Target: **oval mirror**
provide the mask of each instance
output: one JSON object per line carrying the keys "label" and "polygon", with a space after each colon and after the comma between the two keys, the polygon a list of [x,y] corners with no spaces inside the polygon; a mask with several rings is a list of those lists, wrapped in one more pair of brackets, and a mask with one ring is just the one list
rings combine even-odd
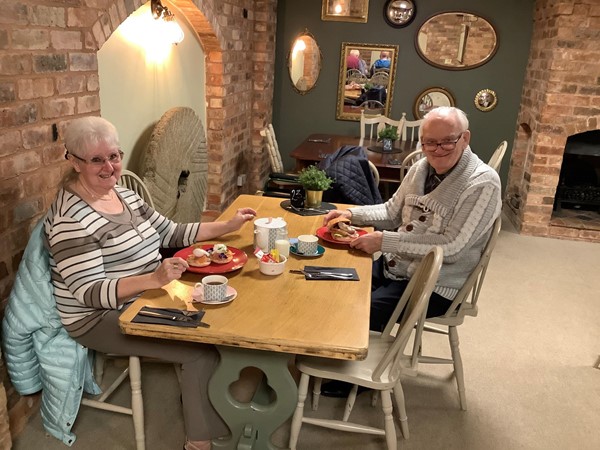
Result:
{"label": "oval mirror", "polygon": [[446,89],[439,87],[435,87],[424,90],[416,97],[413,111],[415,119],[420,120],[433,108],[441,106],[455,106],[455,100],[451,93]]}
{"label": "oval mirror", "polygon": [[307,93],[315,87],[321,68],[321,61],[322,59],[321,52],[314,37],[307,30],[296,38],[292,44],[288,57],[288,66],[290,79],[295,90],[302,95]]}
{"label": "oval mirror", "polygon": [[373,44],[360,44],[343,42],[341,51],[336,114],[336,119],[345,120],[355,120],[359,122],[362,110],[367,115],[373,115],[382,114],[389,117],[392,101],[395,75],[399,46],[395,45]]}
{"label": "oval mirror", "polygon": [[416,36],[416,50],[425,61],[434,66],[450,70],[464,70],[478,67],[490,60],[497,50],[498,44],[497,33],[489,21],[477,15],[463,12],[447,12],[433,16],[423,23]]}

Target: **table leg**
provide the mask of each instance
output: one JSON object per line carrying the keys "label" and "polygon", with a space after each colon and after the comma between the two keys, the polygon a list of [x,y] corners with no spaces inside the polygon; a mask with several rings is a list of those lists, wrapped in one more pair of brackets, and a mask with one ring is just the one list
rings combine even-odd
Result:
{"label": "table leg", "polygon": [[[272,433],[291,417],[296,405],[298,393],[297,386],[288,369],[290,354],[222,346],[217,346],[221,356],[221,360],[209,383],[209,397],[212,404],[228,425],[232,434],[230,438],[213,440],[213,449],[244,450],[271,450],[279,449],[270,442]],[[239,379],[241,371],[247,367],[256,367],[265,374],[263,381],[264,386],[260,387],[251,402],[242,403],[233,398],[228,387]],[[265,395],[267,384],[275,393],[275,399],[269,403],[269,397]]]}

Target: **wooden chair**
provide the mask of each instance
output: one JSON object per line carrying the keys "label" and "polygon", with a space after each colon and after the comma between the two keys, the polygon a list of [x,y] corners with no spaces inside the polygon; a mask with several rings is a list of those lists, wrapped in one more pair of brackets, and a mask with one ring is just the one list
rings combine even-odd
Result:
{"label": "wooden chair", "polygon": [[360,105],[361,113],[362,114],[364,113],[365,116],[369,116],[382,115],[385,111],[385,105],[377,100],[366,100]]}
{"label": "wooden chair", "polygon": [[415,150],[405,157],[401,164],[400,173],[400,183],[402,182],[408,171],[412,165],[422,158],[424,154],[422,150]]}
{"label": "wooden chair", "polygon": [[507,141],[502,141],[494,152],[489,161],[488,165],[498,172],[500,171],[501,164],[508,145]]}
{"label": "wooden chair", "polygon": [[[392,415],[392,392],[394,395],[398,409],[401,431],[406,439],[409,435],[404,396],[399,376],[402,372],[401,357],[415,324],[424,314],[430,296],[438,277],[443,258],[441,247],[434,247],[423,259],[417,268],[406,289],[400,302],[406,307],[398,332],[395,337],[389,333],[403,309],[396,308],[384,333],[370,332],[367,359],[360,361],[339,360],[311,357],[297,357],[297,367],[301,373],[297,406],[292,419],[289,447],[295,450],[302,424],[307,423],[336,430],[381,435],[385,435],[388,450],[396,450],[397,444],[396,433]],[[315,390],[313,396],[313,409],[317,409],[320,390],[320,378],[326,378],[348,382],[354,385],[349,395],[342,420],[313,418],[304,416],[304,405],[311,376],[316,378]],[[384,430],[348,421],[356,399],[358,385],[376,390],[381,393],[384,418]]]}
{"label": "wooden chair", "polygon": [[[139,356],[128,356],[129,363],[127,368],[121,372],[109,387],[105,389],[99,397],[94,399],[84,397],[81,401],[82,405],[104,410],[132,416],[137,450],[145,450],[145,444],[144,421],[143,400],[141,386],[141,369]],[[108,398],[127,377],[129,377],[131,392],[131,407],[128,408],[107,402]],[[104,355],[96,351],[95,370],[95,377],[98,384],[102,383],[104,367],[104,357],[108,356],[112,358],[117,355]]]}
{"label": "wooden chair", "polygon": [[263,187],[261,195],[272,196],[279,196],[289,198],[289,193],[291,189],[301,187],[297,180],[297,175],[293,174],[285,173],[283,162],[272,124],[268,124],[260,133],[265,139],[265,143],[269,156],[272,171],[269,175]]}
{"label": "wooden chair", "polygon": [[349,69],[346,73],[346,83],[353,82],[357,83],[358,84],[365,84],[368,80],[368,78],[362,73],[357,69]]}
{"label": "wooden chair", "polygon": [[[490,237],[479,261],[456,296],[452,304],[445,315],[421,320],[417,326],[411,359],[409,374],[415,375],[419,363],[442,364],[453,364],[459,395],[461,410],[467,410],[462,360],[459,349],[459,341],[457,327],[463,323],[465,316],[477,316],[478,310],[477,303],[489,262],[501,228],[501,216],[494,223]],[[422,331],[448,335],[452,358],[442,358],[422,355]],[[448,327],[446,329],[442,329],[425,325],[431,323]]]}
{"label": "wooden chair", "polygon": [[371,84],[375,85],[376,86],[385,86],[387,87],[389,83],[389,73],[384,71],[377,71],[370,79]]}
{"label": "wooden chair", "polygon": [[377,139],[379,131],[387,125],[397,127],[400,136],[403,125],[402,119],[397,121],[380,114],[373,116],[367,116],[364,111],[361,111],[360,126],[360,138],[359,145],[363,147],[365,139]]}
{"label": "wooden chair", "polygon": [[268,152],[272,172],[279,173],[284,173],[284,168],[278,144],[275,135],[274,129],[272,124],[268,124],[264,129],[260,131],[261,136],[265,137],[265,141]]}
{"label": "wooden chair", "polygon": [[133,172],[128,170],[123,169],[118,184],[131,190],[138,194],[148,205],[154,209],[154,204],[151,195],[149,191],[139,176]]}
{"label": "wooden chair", "polygon": [[410,140],[411,141],[419,141],[419,130],[422,123],[423,119],[411,121],[406,120],[406,113],[402,113],[403,126],[402,131],[402,135],[401,139],[404,141]]}

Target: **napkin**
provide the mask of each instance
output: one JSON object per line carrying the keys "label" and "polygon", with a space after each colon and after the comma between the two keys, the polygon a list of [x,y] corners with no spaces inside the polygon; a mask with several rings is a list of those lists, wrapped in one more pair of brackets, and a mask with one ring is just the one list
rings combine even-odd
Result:
{"label": "napkin", "polygon": [[[179,309],[167,308],[154,308],[146,306],[140,309],[140,312],[146,311],[152,313],[156,313],[166,316],[164,317],[154,317],[137,314],[132,320],[132,322],[137,323],[156,324],[183,327],[198,327],[205,312],[201,311],[196,312],[188,316],[184,315],[184,311]],[[180,318],[188,318],[191,320],[182,320],[172,319],[167,316],[172,316]]]}
{"label": "napkin", "polygon": [[306,216],[323,215],[331,210],[336,209],[336,205],[326,202],[322,202],[320,207],[314,208],[298,208],[292,207],[290,200],[285,200],[280,203],[280,205],[282,208],[293,213],[302,216]]}
{"label": "napkin", "polygon": [[[324,280],[347,281],[359,281],[359,276],[354,268],[333,267],[315,266],[305,266],[304,268],[306,280]],[[334,275],[337,274],[350,274],[353,276],[344,277],[344,278]]]}

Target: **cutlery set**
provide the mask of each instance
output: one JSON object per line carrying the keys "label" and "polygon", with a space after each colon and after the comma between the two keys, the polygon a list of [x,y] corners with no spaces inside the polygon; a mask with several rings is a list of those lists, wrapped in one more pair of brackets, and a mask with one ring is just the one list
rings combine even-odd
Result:
{"label": "cutlery set", "polygon": [[206,328],[210,328],[209,324],[201,321],[205,311],[188,311],[168,309],[143,307],[137,314],[137,316],[145,317],[168,321],[185,323],[188,326],[196,326]]}
{"label": "cutlery set", "polygon": [[[358,279],[354,270],[352,269],[334,268],[310,269],[304,268],[306,269],[290,269],[289,272],[292,273],[305,275],[306,279],[322,280],[325,279],[353,280],[357,280]],[[335,271],[338,270],[347,270],[346,272],[342,271]]]}

